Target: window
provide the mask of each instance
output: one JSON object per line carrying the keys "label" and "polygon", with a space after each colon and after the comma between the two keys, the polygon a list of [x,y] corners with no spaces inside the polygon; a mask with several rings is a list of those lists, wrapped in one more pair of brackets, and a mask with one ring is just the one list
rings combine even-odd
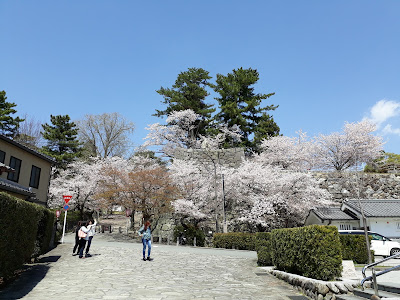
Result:
{"label": "window", "polygon": [[40,176],[41,169],[33,165],[31,171],[30,181],[29,186],[34,188],[38,188],[39,184]]}
{"label": "window", "polygon": [[18,182],[19,178],[20,171],[21,165],[21,160],[16,158],[12,156],[11,155],[10,161],[10,165],[8,165],[16,171],[8,173],[7,179],[11,180],[12,181]]}
{"label": "window", "polygon": [[347,224],[340,224],[340,226],[339,230],[351,230],[351,225]]}
{"label": "window", "polygon": [[4,163],[5,159],[5,152],[0,150],[0,162],[3,163]]}

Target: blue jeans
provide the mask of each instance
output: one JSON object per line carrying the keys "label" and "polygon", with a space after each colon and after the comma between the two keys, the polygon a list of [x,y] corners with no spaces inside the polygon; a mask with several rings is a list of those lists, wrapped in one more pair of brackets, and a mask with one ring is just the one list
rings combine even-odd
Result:
{"label": "blue jeans", "polygon": [[143,239],[142,238],[143,248],[143,257],[145,257],[146,245],[148,248],[148,257],[150,257],[151,249],[151,240]]}
{"label": "blue jeans", "polygon": [[94,236],[90,236],[88,241],[87,244],[86,248],[85,253],[88,254],[91,244],[93,237]]}

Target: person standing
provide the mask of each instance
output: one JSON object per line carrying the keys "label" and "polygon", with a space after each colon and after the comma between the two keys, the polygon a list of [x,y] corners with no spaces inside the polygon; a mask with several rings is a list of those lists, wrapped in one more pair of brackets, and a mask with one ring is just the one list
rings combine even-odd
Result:
{"label": "person standing", "polygon": [[73,250],[73,256],[77,255],[79,252],[79,241],[80,239],[78,235],[79,230],[81,226],[81,221],[78,221],[77,225],[75,229],[75,244]]}
{"label": "person standing", "polygon": [[78,235],[80,237],[79,244],[79,248],[78,253],[79,251],[79,258],[83,258],[83,252],[85,248],[86,243],[88,239],[88,235],[89,229],[85,226],[88,224],[84,223],[83,223],[79,230]]}
{"label": "person standing", "polygon": [[93,219],[91,219],[90,221],[89,219],[89,224],[87,227],[89,230],[87,234],[87,245],[85,251],[85,257],[91,257],[91,255],[89,252],[89,251],[93,237],[95,234],[95,227],[97,224],[97,220],[93,221]]}
{"label": "person standing", "polygon": [[150,258],[151,250],[151,226],[150,221],[146,221],[145,223],[138,231],[139,236],[142,238],[143,250],[143,260],[146,261],[145,252],[146,254],[146,246],[148,249],[148,253],[147,260],[149,261],[153,260]]}

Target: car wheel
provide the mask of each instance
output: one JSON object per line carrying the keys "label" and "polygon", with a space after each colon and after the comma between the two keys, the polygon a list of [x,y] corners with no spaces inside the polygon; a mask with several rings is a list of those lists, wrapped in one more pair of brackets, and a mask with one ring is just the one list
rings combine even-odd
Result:
{"label": "car wheel", "polygon": [[[392,250],[391,248],[390,255],[392,256],[400,253],[400,249],[398,248],[393,248]],[[396,257],[399,258],[400,258],[400,256]]]}

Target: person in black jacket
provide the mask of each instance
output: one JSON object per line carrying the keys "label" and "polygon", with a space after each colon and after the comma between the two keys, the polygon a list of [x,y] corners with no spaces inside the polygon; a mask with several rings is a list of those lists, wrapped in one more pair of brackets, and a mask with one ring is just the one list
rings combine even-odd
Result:
{"label": "person in black jacket", "polygon": [[78,236],[78,232],[82,225],[82,223],[80,220],[77,224],[77,225],[75,229],[75,244],[73,250],[73,256],[77,255],[78,253],[79,242],[80,238]]}

